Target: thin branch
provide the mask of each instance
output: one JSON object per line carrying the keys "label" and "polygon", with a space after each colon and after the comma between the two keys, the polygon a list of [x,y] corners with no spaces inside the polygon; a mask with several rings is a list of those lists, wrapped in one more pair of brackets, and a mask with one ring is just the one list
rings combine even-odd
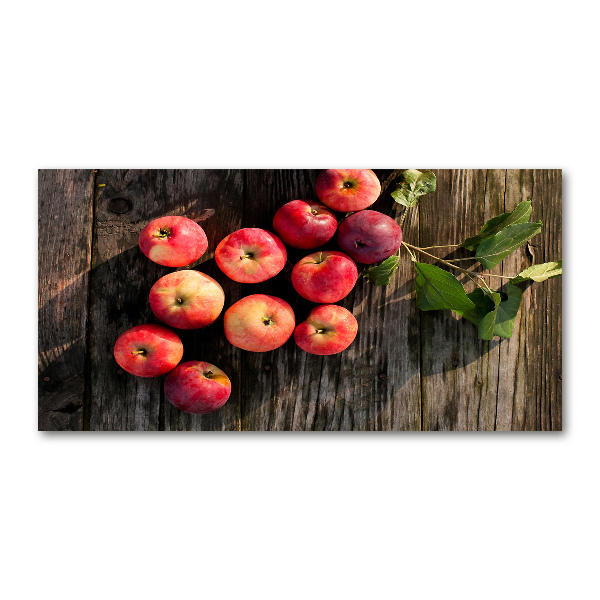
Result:
{"label": "thin branch", "polygon": [[477,258],[475,257],[467,257],[465,258],[451,259],[447,259],[448,262],[462,262],[470,260],[477,260]]}
{"label": "thin branch", "polygon": [[452,264],[429,253],[416,246],[413,246],[405,242],[401,243],[407,247],[419,252],[436,260],[437,261],[447,265],[463,273],[470,275],[471,273],[465,269]]}
{"label": "thin branch", "polygon": [[408,245],[403,242],[401,244],[401,249],[404,245],[407,251],[410,255],[412,259],[412,260],[416,262],[416,257],[413,252],[412,252],[408,246]]}
{"label": "thin branch", "polygon": [[460,247],[460,245],[452,244],[448,245],[441,245],[425,247],[421,247],[421,249],[426,250],[428,249],[441,248],[456,247]]}
{"label": "thin branch", "polygon": [[488,273],[475,273],[462,268],[455,265],[449,262],[424,251],[423,249],[406,243],[407,242],[402,242],[407,248],[411,248],[423,254],[432,258],[441,263],[451,267],[469,276],[473,275],[477,277],[481,277],[484,276],[501,278],[506,279],[511,279],[515,276],[510,277],[510,276],[497,275]]}

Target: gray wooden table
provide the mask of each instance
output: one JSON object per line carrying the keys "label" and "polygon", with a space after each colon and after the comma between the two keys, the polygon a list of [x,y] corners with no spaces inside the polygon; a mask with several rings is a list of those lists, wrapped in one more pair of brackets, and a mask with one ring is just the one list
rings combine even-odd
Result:
{"label": "gray wooden table", "polygon": [[[525,286],[522,305],[511,339],[478,340],[476,327],[447,311],[420,312],[414,301],[414,271],[407,254],[389,287],[376,287],[361,277],[352,293],[341,302],[359,321],[359,333],[353,345],[341,354],[325,357],[306,354],[291,340],[278,350],[257,354],[236,349],[225,340],[221,317],[207,329],[179,332],[185,347],[184,360],[206,360],[220,366],[232,380],[231,400],[217,412],[203,416],[181,413],[164,400],[163,377],[148,379],[131,376],[119,368],[112,355],[115,340],[126,329],[145,322],[157,322],[148,305],[148,291],[159,277],[173,270],[148,261],[137,246],[139,232],[149,220],[170,213],[202,218],[210,249],[194,266],[218,280],[226,294],[226,307],[249,293],[270,293],[290,301],[300,323],[313,305],[296,295],[289,280],[289,268],[266,283],[242,285],[225,278],[214,262],[214,248],[225,235],[241,227],[272,228],[272,216],[278,207],[291,199],[316,198],[313,185],[320,170],[41,170],[39,180],[39,430],[562,430],[561,278]],[[405,241],[420,247],[457,243],[477,232],[486,220],[532,198],[532,220],[543,220],[543,232],[492,270],[492,274],[515,274],[530,265],[561,258],[561,170],[435,170],[437,177],[437,190],[409,212],[403,227]],[[395,217],[401,212],[390,196],[401,170],[375,169],[385,189],[373,208]],[[292,264],[308,251],[289,251]],[[440,256],[467,256],[462,250]]]}

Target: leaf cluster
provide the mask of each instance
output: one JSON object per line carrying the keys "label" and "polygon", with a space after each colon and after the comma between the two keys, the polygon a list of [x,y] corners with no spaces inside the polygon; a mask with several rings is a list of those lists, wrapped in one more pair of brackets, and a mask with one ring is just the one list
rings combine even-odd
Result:
{"label": "leaf cluster", "polygon": [[[473,292],[467,293],[461,283],[450,272],[435,265],[419,262],[410,251],[416,275],[416,302],[422,311],[449,309],[478,327],[478,337],[483,340],[490,340],[495,336],[506,338],[511,336],[522,298],[522,290],[514,284],[526,281],[540,282],[562,274],[562,260],[530,266],[514,277],[502,289],[492,290],[485,281],[483,274],[459,268],[450,261],[438,260],[448,266],[456,268],[469,276],[478,286]],[[541,231],[542,222],[529,222],[532,209],[529,199],[517,205],[513,211],[504,213],[487,221],[477,235],[468,238],[458,245],[474,253],[470,258],[480,263],[486,269],[491,269]],[[408,207],[415,206],[421,196],[435,190],[435,175],[430,171],[409,170],[404,172],[404,181],[392,195],[396,201]],[[392,274],[399,268],[400,256],[394,255],[365,271],[363,275],[377,286],[390,284]],[[420,253],[421,249],[407,245]]]}
{"label": "leaf cluster", "polygon": [[419,198],[425,194],[434,192],[436,189],[436,175],[431,171],[426,171],[422,172],[414,169],[410,169],[403,172],[404,181],[397,186],[397,188],[391,195],[396,202],[409,208],[415,206]]}

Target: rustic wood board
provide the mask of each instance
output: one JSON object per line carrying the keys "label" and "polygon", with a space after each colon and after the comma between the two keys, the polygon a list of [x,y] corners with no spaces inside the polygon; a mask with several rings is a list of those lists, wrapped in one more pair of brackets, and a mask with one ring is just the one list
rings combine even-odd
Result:
{"label": "rustic wood board", "polygon": [[89,276],[91,257],[94,173],[90,170],[39,170],[38,177],[38,425],[39,430],[77,430],[83,428],[83,409],[85,390]]}
{"label": "rustic wood board", "polygon": [[[218,280],[226,292],[226,307],[250,293],[269,293],[286,299],[293,306],[298,322],[304,319],[313,305],[297,295],[290,283],[291,266],[307,252],[290,249],[288,266],[275,278],[257,285],[235,284],[216,268],[213,251],[222,237],[241,227],[272,228],[272,215],[281,204],[296,198],[316,198],[313,185],[320,170],[134,170],[40,171],[39,200],[39,282],[40,430],[561,430],[561,277],[525,288],[512,339],[478,341],[476,328],[447,311],[419,312],[414,301],[414,271],[407,256],[389,286],[376,287],[361,278],[352,293],[340,303],[354,313],[360,325],[357,339],[345,353],[321,358],[301,351],[292,340],[273,352],[257,354],[234,349],[224,337],[221,317],[204,331],[180,332],[185,348],[184,360],[204,359],[220,365],[232,378],[232,396],[223,409],[205,417],[178,412],[164,399],[163,378],[136,378],[120,370],[111,353],[118,334],[137,324],[156,321],[146,300],[152,283],[171,270],[146,260],[136,244],[140,229],[150,220],[169,213],[201,218],[209,240],[209,251],[194,265]],[[486,220],[529,198],[533,200],[532,220],[543,220],[543,232],[491,271],[494,275],[512,274],[532,264],[561,258],[561,171],[540,170],[435,170],[438,188],[407,215],[403,228],[405,241],[421,247],[456,243],[477,232]],[[401,210],[389,197],[402,170],[376,170],[385,190],[373,208],[398,218]],[[438,256],[456,258],[468,255],[463,250],[439,251]]]}

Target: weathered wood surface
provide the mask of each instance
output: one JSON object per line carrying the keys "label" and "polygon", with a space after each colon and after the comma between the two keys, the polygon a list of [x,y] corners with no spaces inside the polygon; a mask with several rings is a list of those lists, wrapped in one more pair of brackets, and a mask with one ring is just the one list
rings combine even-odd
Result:
{"label": "weathered wood surface", "polygon": [[[275,351],[258,354],[233,348],[224,337],[221,317],[206,330],[178,331],[185,347],[184,360],[205,359],[222,367],[232,380],[232,397],[221,410],[206,416],[189,415],[173,408],[164,398],[162,378],[137,378],[121,371],[111,355],[116,337],[132,325],[156,321],[146,300],[152,283],[171,269],[151,263],[137,247],[138,232],[149,220],[169,213],[201,218],[210,243],[207,253],[194,266],[218,280],[226,292],[226,308],[247,293],[272,293],[290,302],[300,323],[313,305],[296,294],[289,279],[292,264],[308,252],[289,249],[289,266],[274,279],[255,285],[237,284],[224,276],[214,262],[214,249],[222,237],[241,227],[272,228],[272,215],[281,204],[297,198],[316,198],[313,187],[319,170],[122,170],[70,171],[40,171],[39,190],[39,430],[562,430],[561,359],[561,277],[524,288],[523,303],[510,340],[478,341],[476,328],[447,311],[419,312],[414,301],[414,273],[408,255],[389,286],[376,287],[361,278],[352,293],[340,303],[354,313],[360,326],[355,344],[341,354],[323,357],[306,354],[291,341]],[[542,233],[491,271],[496,274],[512,274],[532,264],[561,258],[561,172],[544,170],[436,170],[438,190],[409,212],[403,226],[404,240],[420,247],[453,243],[475,234],[488,218],[511,209],[522,200],[533,199],[532,220],[543,220]],[[401,170],[376,170],[385,190],[373,208],[397,217],[400,209],[389,197]],[[442,252],[437,255],[461,258],[465,251]]]}
{"label": "weathered wood surface", "polygon": [[83,428],[83,414],[87,340],[88,296],[92,233],[93,187],[94,177],[92,171],[62,170],[40,170],[38,176],[38,429],[43,430],[77,430]]}

